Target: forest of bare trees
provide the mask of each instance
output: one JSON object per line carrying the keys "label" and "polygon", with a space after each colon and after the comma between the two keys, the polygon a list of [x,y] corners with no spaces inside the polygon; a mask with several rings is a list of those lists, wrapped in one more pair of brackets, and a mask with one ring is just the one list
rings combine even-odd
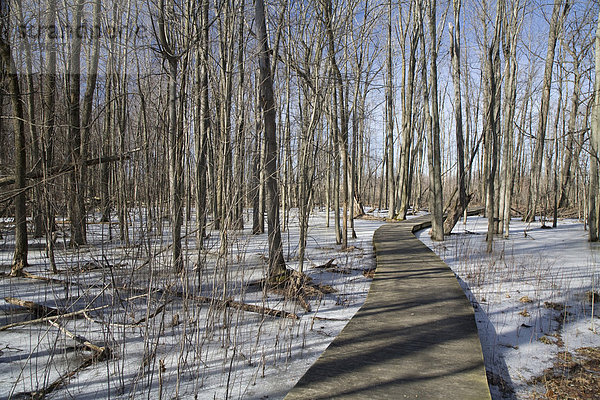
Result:
{"label": "forest of bare trees", "polygon": [[87,245],[86,226],[90,223],[115,221],[114,233],[125,246],[133,240],[132,219],[145,218],[149,230],[167,228],[171,235],[171,267],[176,273],[188,267],[181,237],[185,221],[194,221],[199,261],[208,231],[218,231],[223,246],[230,232],[244,228],[244,216],[252,209],[252,232],[262,234],[266,216],[269,239],[269,276],[286,274],[282,234],[286,229],[290,210],[298,209],[300,221],[300,267],[311,210],[324,206],[332,216],[338,243],[344,249],[353,233],[353,219],[371,209],[386,209],[389,219],[404,219],[410,213],[427,209],[432,215],[432,238],[442,241],[470,206],[486,207],[489,251],[495,238],[509,235],[511,216],[555,227],[560,216],[586,220],[591,242],[599,238],[598,91],[598,3],[591,1],[526,2],[521,0],[392,2],[360,1],[273,2],[144,0],[44,1],[2,0],[0,43],[2,74],[0,83],[1,209],[3,221],[15,236],[11,275],[18,276],[27,268],[28,237],[44,237],[50,265],[54,265],[53,254],[57,218],[68,222],[68,242],[73,248]]}
{"label": "forest of bare trees", "polygon": [[371,242],[374,230],[386,221],[400,221],[420,213],[431,213],[431,240],[442,242],[475,209],[485,213],[487,253],[503,252],[517,217],[526,227],[557,228],[563,218],[583,222],[589,242],[600,241],[600,5],[594,0],[403,0],[387,2],[372,0],[0,0],[0,291],[4,298],[1,330],[11,342],[29,337],[30,347],[1,372],[0,395],[26,394],[38,399],[59,390],[87,391],[68,384],[70,378],[105,375],[90,392],[158,398],[191,398],[207,386],[218,389],[202,398],[249,397],[258,377],[305,352],[305,340],[333,336],[320,323],[346,323],[352,316],[316,316],[323,303],[340,313],[358,304],[373,276]]}

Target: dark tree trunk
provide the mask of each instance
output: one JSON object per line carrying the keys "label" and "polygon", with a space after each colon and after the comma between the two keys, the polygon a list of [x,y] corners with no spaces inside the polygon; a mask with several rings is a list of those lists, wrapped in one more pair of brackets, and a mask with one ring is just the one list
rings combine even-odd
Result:
{"label": "dark tree trunk", "polygon": [[26,144],[23,103],[19,83],[19,79],[10,44],[8,24],[9,14],[8,2],[3,1],[0,5],[0,55],[7,70],[8,86],[13,111],[15,164],[15,192],[14,201],[15,241],[15,248],[10,276],[21,276],[27,264],[28,247],[26,213],[26,199],[27,195],[26,188]]}
{"label": "dark tree trunk", "polygon": [[260,78],[260,103],[263,113],[265,140],[265,162],[266,186],[268,197],[267,207],[269,254],[269,261],[268,276],[273,277],[285,273],[286,268],[281,237],[279,210],[279,192],[277,176],[277,163],[276,112],[273,93],[273,83],[270,66],[270,52],[268,43],[263,0],[255,0],[255,16],[257,36],[260,46],[259,56]]}

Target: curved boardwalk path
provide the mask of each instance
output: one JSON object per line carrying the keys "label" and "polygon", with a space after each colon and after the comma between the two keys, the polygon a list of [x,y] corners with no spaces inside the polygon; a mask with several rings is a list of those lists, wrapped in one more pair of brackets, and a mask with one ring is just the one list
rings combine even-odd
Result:
{"label": "curved boardwalk path", "polygon": [[376,231],[373,239],[376,255],[377,269],[365,303],[315,363],[288,394],[285,400],[342,398],[355,399],[490,399],[483,358],[472,307],[449,267],[436,255],[414,236],[413,232],[430,225],[430,216],[424,216],[400,223],[386,224]]}

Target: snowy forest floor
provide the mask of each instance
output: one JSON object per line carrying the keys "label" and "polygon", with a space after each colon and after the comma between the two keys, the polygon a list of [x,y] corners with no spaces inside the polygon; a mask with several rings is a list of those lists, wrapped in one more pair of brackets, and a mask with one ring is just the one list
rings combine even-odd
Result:
{"label": "snowy forest floor", "polygon": [[420,231],[416,236],[435,251],[453,270],[474,308],[489,380],[496,385],[491,386],[493,399],[512,398],[524,399],[539,398],[561,398],[598,399],[600,386],[600,313],[597,309],[600,298],[600,245],[588,242],[582,223],[572,220],[560,220],[556,229],[542,229],[539,221],[531,224],[512,219],[509,239],[495,238],[493,255],[486,254],[486,241],[487,219],[480,217],[469,217],[466,225],[459,223],[445,242],[435,243],[431,241],[427,230]]}
{"label": "snowy forest floor", "polygon": [[[184,233],[185,271],[175,275],[170,265],[170,232],[167,220],[150,219],[142,209],[130,224],[130,244],[120,242],[117,222],[110,225],[91,220],[88,229],[88,245],[75,250],[68,247],[67,225],[59,221],[60,230],[56,250],[57,274],[51,273],[42,240],[30,239],[29,273],[47,280],[7,277],[15,243],[10,221],[1,221],[0,258],[0,297],[34,302],[53,309],[33,310],[0,301],[0,325],[20,323],[53,313],[77,313],[73,318],[61,318],[13,327],[0,333],[0,399],[33,397],[92,399],[104,398],[193,399],[271,399],[282,398],[346,324],[365,300],[371,280],[367,271],[375,267],[372,244],[373,233],[383,222],[376,220],[356,220],[357,239],[349,240],[349,248],[343,252],[336,243],[332,217],[331,228],[325,228],[325,212],[317,212],[311,217],[304,272],[318,284],[331,286],[336,292],[308,300],[313,310],[307,313],[296,301],[287,300],[279,293],[265,293],[258,283],[266,274],[267,234],[251,235],[249,230],[228,232],[226,256],[220,256],[219,232],[211,232],[198,265],[192,222]],[[292,213],[288,231],[283,233],[285,255],[290,268],[297,267],[298,225],[296,216]],[[287,311],[299,318],[279,317],[243,310],[230,300],[256,307]],[[110,350],[100,356],[93,346]],[[316,268],[334,259],[328,268]]]}
{"label": "snowy forest floor", "polygon": [[[372,247],[372,234],[383,222],[376,219],[355,220],[358,239],[349,240],[349,249],[343,252],[336,243],[332,217],[331,227],[325,228],[325,212],[318,211],[311,217],[305,266],[305,272],[318,284],[331,286],[336,292],[310,299],[311,313],[277,293],[266,293],[255,283],[265,276],[267,249],[266,235],[251,235],[249,229],[228,233],[226,256],[220,255],[219,232],[210,232],[199,265],[192,224],[184,231],[185,273],[176,275],[170,267],[170,232],[167,220],[150,220],[143,210],[137,210],[137,216],[130,221],[130,243],[120,242],[116,220],[110,225],[91,220],[88,230],[89,244],[76,250],[68,247],[67,226],[60,221],[56,257],[59,274],[51,274],[42,240],[30,239],[30,274],[47,279],[7,278],[15,242],[10,221],[0,221],[0,296],[43,305],[55,310],[31,310],[0,300],[0,329],[8,324],[21,324],[0,332],[0,398],[31,398],[31,394],[47,394],[47,398],[95,399],[99,398],[280,399],[288,392],[365,301],[370,282],[366,272],[375,266]],[[597,269],[599,245],[589,243],[581,222],[561,220],[557,229],[545,229],[513,220],[509,240],[497,239],[493,255],[485,254],[486,219],[471,216],[466,226],[459,224],[445,242],[432,244],[425,229],[417,235],[453,268],[474,309],[494,398],[559,398],[569,384],[563,374],[593,389],[600,375],[600,341],[597,305],[600,279]],[[282,234],[289,268],[297,268],[298,222],[292,212],[288,231]],[[296,315],[298,319],[271,316],[242,309],[241,305],[255,306],[255,310],[278,309]],[[74,318],[56,318],[32,324],[22,324],[48,312],[75,313]],[[569,393],[574,398],[594,398],[598,393]],[[93,350],[94,346],[111,350],[100,358]],[[317,268],[332,260],[327,268]]]}

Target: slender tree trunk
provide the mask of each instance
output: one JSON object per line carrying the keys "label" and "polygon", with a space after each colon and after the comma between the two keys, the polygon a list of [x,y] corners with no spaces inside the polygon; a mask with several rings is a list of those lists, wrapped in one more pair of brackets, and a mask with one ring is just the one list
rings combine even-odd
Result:
{"label": "slender tree trunk", "polygon": [[387,66],[386,81],[386,130],[387,174],[387,181],[386,185],[387,189],[388,209],[388,219],[394,219],[396,212],[396,206],[395,202],[396,198],[395,191],[394,168],[394,136],[393,132],[394,124],[393,93],[393,79],[392,50],[392,4],[390,0],[388,4],[387,49],[386,66]]}
{"label": "slender tree trunk", "polygon": [[450,48],[452,68],[452,77],[454,88],[454,104],[455,120],[457,155],[457,173],[458,203],[451,210],[444,223],[444,234],[448,236],[466,209],[468,204],[469,198],[466,191],[464,149],[464,140],[462,118],[462,112],[460,66],[460,16],[461,0],[453,0],[455,28],[451,24],[449,29],[450,37]]}
{"label": "slender tree trunk", "polygon": [[[48,172],[52,166],[53,152],[53,142],[55,119],[56,73],[56,45],[55,38],[51,35],[47,35],[45,41],[47,52],[45,71],[42,81],[42,113],[43,117],[42,134],[42,138],[43,148],[41,153],[42,161],[42,169],[44,177],[43,192],[44,214],[44,225],[46,244],[46,252],[49,259],[53,273],[58,273],[55,261],[54,254],[54,244],[53,233],[55,226],[54,214],[50,198],[49,187],[47,180]],[[48,6],[46,22],[47,26],[54,26],[56,17],[56,0],[48,0]]]}
{"label": "slender tree trunk", "polygon": [[399,187],[400,199],[398,219],[402,220],[406,219],[410,198],[410,193],[411,189],[410,184],[410,174],[411,168],[410,164],[411,158],[415,156],[411,151],[411,146],[413,141],[414,111],[414,97],[415,75],[417,46],[419,42],[418,30],[415,24],[416,18],[411,18],[411,32],[410,49],[408,57],[408,74],[406,77],[402,109],[403,113],[402,122],[402,140],[399,177]]}
{"label": "slender tree trunk", "polygon": [[561,171],[562,177],[560,185],[560,194],[558,204],[559,208],[568,206],[568,189],[572,179],[572,161],[574,149],[574,143],[576,126],[578,109],[580,100],[579,99],[581,90],[580,86],[581,78],[581,74],[579,70],[579,60],[577,56],[573,54],[573,63],[574,75],[573,92],[571,98],[571,107],[569,119],[567,127],[567,142],[564,150],[565,154]]}
{"label": "slender tree trunk", "polygon": [[544,76],[541,101],[538,124],[535,137],[536,141],[535,150],[533,155],[531,173],[531,181],[529,189],[527,214],[525,219],[530,222],[534,220],[538,201],[540,181],[541,168],[543,161],[543,154],[547,125],[552,75],[557,38],[569,9],[570,5],[568,0],[563,7],[563,0],[554,0],[553,12],[550,23],[547,54],[545,64]]}
{"label": "slender tree trunk", "polygon": [[334,87],[332,93],[332,100],[331,109],[329,114],[330,118],[330,126],[333,138],[332,147],[334,155],[333,158],[333,180],[334,202],[334,220],[336,239],[336,244],[342,244],[342,233],[340,219],[340,193],[339,189],[340,185],[339,159],[341,154],[340,147],[338,119],[337,87]]}
{"label": "slender tree trunk", "polygon": [[[505,64],[504,77],[505,81],[503,111],[503,128],[504,140],[503,147],[501,179],[502,178],[500,218],[502,223],[501,230],[505,238],[509,237],[513,183],[514,173],[513,175],[515,154],[514,151],[514,122],[516,106],[517,81],[517,62],[516,55],[518,35],[524,14],[518,15],[521,11],[519,1],[512,3],[512,14],[509,20],[504,22],[503,45]],[[505,20],[509,17],[507,12]]]}
{"label": "slender tree trunk", "polygon": [[270,278],[283,274],[286,270],[281,237],[279,210],[279,191],[277,177],[277,167],[276,116],[276,111],[273,93],[273,83],[270,64],[270,53],[267,36],[264,6],[263,0],[255,0],[255,15],[257,38],[260,45],[259,56],[260,78],[260,104],[263,111],[264,122],[265,142],[266,147],[265,151],[266,159],[265,163],[266,179],[266,185],[269,198],[267,215],[268,221],[269,263],[268,274]]}
{"label": "slender tree trunk", "polygon": [[591,145],[590,166],[591,164],[590,173],[589,204],[589,241],[594,242],[599,241],[599,231],[598,227],[600,218],[598,214],[599,198],[599,172],[598,151],[600,147],[600,14],[599,12],[597,27],[595,35],[595,79],[591,129],[590,140]]}
{"label": "slender tree trunk", "polygon": [[486,194],[486,215],[488,219],[487,242],[487,252],[491,253],[493,249],[493,239],[494,235],[497,231],[497,211],[495,193],[495,186],[497,179],[499,122],[500,98],[500,84],[499,67],[500,57],[499,53],[501,26],[501,22],[503,17],[504,1],[498,1],[496,8],[496,18],[493,39],[487,50],[485,65],[486,65],[487,95],[486,101],[487,103],[485,129],[485,162],[486,166],[485,170]]}
{"label": "slender tree trunk", "polygon": [[[72,39],[70,59],[69,60],[69,94],[68,99],[69,121],[69,139],[71,162],[75,167],[70,176],[70,194],[69,201],[71,240],[71,246],[80,246],[86,244],[86,222],[84,177],[84,161],[82,158],[82,147],[83,145],[81,131],[80,102],[80,81],[81,77],[80,66],[82,36],[78,34],[74,34]],[[81,25],[84,2],[84,0],[78,0],[76,4],[73,19],[74,26],[78,27]]]}
{"label": "slender tree trunk", "polygon": [[237,99],[237,127],[235,167],[236,181],[234,190],[235,196],[234,206],[233,225],[233,229],[243,229],[244,225],[243,213],[244,207],[244,203],[245,149],[246,145],[245,130],[245,112],[244,91],[245,79],[244,56],[244,2],[242,1],[240,5],[238,27],[238,54],[237,52],[238,61],[239,75]]}
{"label": "slender tree trunk", "polygon": [[340,153],[342,172],[341,181],[342,189],[343,215],[342,238],[341,245],[344,250],[347,246],[348,216],[348,129],[348,123],[342,78],[335,56],[335,47],[332,21],[333,17],[332,12],[332,2],[328,0],[321,4],[328,44],[328,56],[331,76],[334,81],[335,88],[333,97],[334,101],[334,126],[337,126],[337,109],[339,105],[339,112],[340,124],[337,132],[338,152]]}
{"label": "slender tree trunk", "polygon": [[[207,195],[206,197],[207,183],[207,147],[210,125],[208,86],[209,38],[209,22],[208,18],[209,4],[209,0],[202,0],[200,6],[200,23],[198,29],[200,33],[200,46],[197,53],[197,81],[199,98],[197,100],[197,125],[195,138],[196,156],[196,190],[195,194],[196,208],[197,243],[199,251],[204,248],[203,244],[206,233]],[[198,261],[199,263],[202,255],[198,254]]]}
{"label": "slender tree trunk", "polygon": [[28,248],[26,213],[26,180],[25,176],[27,167],[26,162],[27,156],[26,152],[25,121],[18,74],[12,53],[9,36],[8,21],[10,17],[8,2],[1,2],[0,7],[0,55],[7,70],[8,85],[13,113],[15,164],[15,183],[14,187],[16,192],[14,199],[15,243],[15,248],[10,276],[21,276],[27,264]]}
{"label": "slender tree trunk", "polygon": [[[443,206],[441,174],[440,132],[437,78],[437,62],[438,40],[436,32],[436,0],[428,0],[426,4],[426,11],[428,18],[428,28],[430,40],[430,76],[431,86],[428,87],[426,75],[426,62],[423,58],[423,64],[422,76],[424,99],[423,99],[428,137],[428,151],[429,173],[430,180],[429,185],[430,210],[432,215],[432,225],[431,236],[434,241],[441,241],[444,239],[443,224]],[[421,25],[421,49],[423,54],[425,54],[425,39],[423,31],[424,29]],[[423,12],[421,4],[419,2],[419,15]],[[420,16],[420,23],[423,24],[422,16]]]}
{"label": "slender tree trunk", "polygon": [[[21,38],[25,52],[25,66],[26,70],[25,79],[26,83],[27,119],[31,140],[31,164],[34,170],[38,172],[42,170],[40,150],[40,141],[38,136],[38,132],[36,118],[35,91],[34,86],[34,78],[32,62],[32,55],[31,46],[27,35],[22,35]],[[34,237],[38,238],[43,235],[44,228],[43,205],[41,187],[35,186],[32,191],[32,205],[31,210],[34,229]],[[22,0],[17,0],[15,4],[17,8],[17,14],[19,22],[22,26],[27,26],[23,14]]]}
{"label": "slender tree trunk", "polygon": [[179,58],[168,35],[167,28],[166,14],[172,7],[165,5],[165,0],[160,0],[158,12],[158,38],[161,48],[161,55],[167,62],[168,88],[168,127],[169,171],[169,205],[172,240],[172,268],[177,274],[183,270],[183,263],[181,241],[181,229],[183,222],[182,206],[183,202],[181,186],[182,174],[183,139],[179,127],[177,111],[177,81]]}
{"label": "slender tree trunk", "polygon": [[252,171],[250,196],[253,208],[253,223],[252,234],[259,234],[264,233],[264,214],[261,206],[262,176],[262,147],[263,149],[261,136],[262,126],[262,111],[260,108],[260,93],[259,95],[260,78],[258,72],[256,75],[256,94],[255,117],[255,134],[253,140],[251,167]]}

